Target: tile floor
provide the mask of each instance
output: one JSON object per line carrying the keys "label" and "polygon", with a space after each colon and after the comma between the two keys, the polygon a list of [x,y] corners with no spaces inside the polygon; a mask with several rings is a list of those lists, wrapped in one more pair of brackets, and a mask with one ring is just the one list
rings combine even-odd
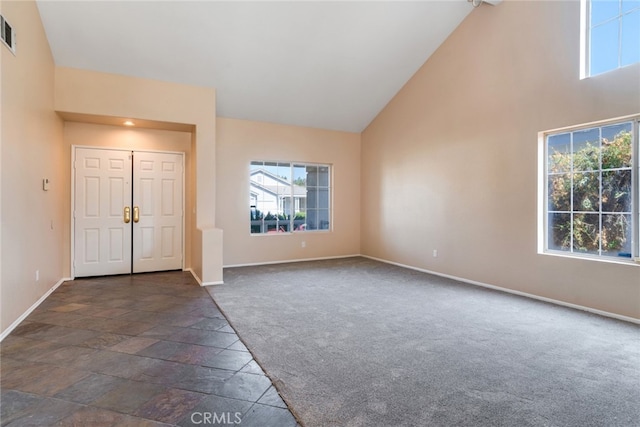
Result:
{"label": "tile floor", "polygon": [[63,284],[0,344],[0,425],[5,426],[193,426],[229,425],[272,427],[298,426],[295,419],[273,386],[204,289],[187,272],[168,272],[76,280]]}

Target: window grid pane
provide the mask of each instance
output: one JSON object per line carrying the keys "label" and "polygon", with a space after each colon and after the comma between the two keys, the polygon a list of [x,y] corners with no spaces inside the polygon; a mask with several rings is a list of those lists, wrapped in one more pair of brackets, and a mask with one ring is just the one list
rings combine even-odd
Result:
{"label": "window grid pane", "polygon": [[592,76],[632,64],[640,62],[640,0],[587,0],[583,3],[588,11],[588,19],[586,25],[587,51],[584,52],[588,68],[588,75]]}
{"label": "window grid pane", "polygon": [[273,234],[312,230],[330,230],[330,166],[299,163],[251,161],[250,166],[249,193],[250,211],[250,234]]}
{"label": "window grid pane", "polygon": [[633,219],[637,203],[634,199],[638,197],[639,189],[634,190],[633,166],[634,132],[633,121],[594,128],[582,129],[567,133],[548,135],[546,139],[546,232],[546,250],[611,257],[632,257],[634,252],[633,240],[640,237]]}

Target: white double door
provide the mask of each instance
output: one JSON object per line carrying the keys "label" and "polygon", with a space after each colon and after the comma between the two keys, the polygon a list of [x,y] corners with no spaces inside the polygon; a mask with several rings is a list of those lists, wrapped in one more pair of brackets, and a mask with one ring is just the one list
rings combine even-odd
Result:
{"label": "white double door", "polygon": [[173,153],[87,148],[76,147],[74,151],[74,252],[74,277],[96,276],[181,269],[183,253],[183,177],[184,159],[182,153]]}

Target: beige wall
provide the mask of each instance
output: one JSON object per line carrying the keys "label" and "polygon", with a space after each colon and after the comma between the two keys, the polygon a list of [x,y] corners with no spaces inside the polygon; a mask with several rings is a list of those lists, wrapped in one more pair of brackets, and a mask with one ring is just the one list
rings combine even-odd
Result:
{"label": "beige wall", "polygon": [[[484,5],[473,12],[415,75],[363,133],[362,142],[362,249],[364,254],[416,267],[640,319],[640,266],[609,263],[537,254],[537,132],[545,130],[640,112],[640,64],[579,81],[579,2],[546,2],[504,2],[495,7]],[[434,248],[438,250],[437,259],[432,256]]]}
{"label": "beige wall", "polygon": [[[64,215],[63,197],[67,187],[62,170],[57,166],[65,160],[62,145],[62,123],[53,110],[54,96],[54,64],[35,3],[2,1],[1,12],[18,34],[17,56],[13,55],[4,45],[0,45],[1,65],[1,221],[1,225],[0,331],[4,331],[62,278],[63,260],[62,247],[64,223],[69,220]],[[45,192],[42,188],[42,178],[50,178],[50,190]],[[39,270],[39,280],[35,280]]]}
{"label": "beige wall", "polygon": [[193,125],[194,131],[191,150],[195,165],[196,207],[192,214],[191,245],[191,266],[203,284],[222,282],[222,261],[219,247],[222,243],[222,232],[215,228],[215,178],[215,89],[74,69],[57,67],[55,71],[55,109],[66,117],[86,116],[92,120],[117,117],[146,120],[162,128],[171,128],[173,124]]}
{"label": "beige wall", "polygon": [[[191,153],[191,133],[187,132],[137,128],[128,128],[116,126],[73,122],[66,121],[64,125],[64,131],[65,163],[60,165],[65,171],[65,180],[70,186],[72,181],[71,166],[72,146],[86,146],[105,147],[132,150],[172,151],[185,153],[185,213],[193,212],[195,206],[193,178],[191,170],[193,161]],[[185,214],[185,255],[184,266],[191,268],[191,245],[192,215]],[[71,250],[70,241],[70,222],[66,222],[64,234],[66,238],[62,251],[64,258],[65,276],[70,277]],[[68,208],[66,214],[70,219],[71,193],[70,189],[65,204]]]}
{"label": "beige wall", "polygon": [[[360,134],[271,124],[241,120],[217,118],[217,225],[224,230],[225,242],[223,249],[224,266],[360,254]],[[327,232],[285,233],[277,235],[251,235],[249,227],[249,165],[252,160],[291,161],[323,163],[331,164],[333,169],[333,231]],[[302,240],[306,242],[306,248],[301,247]]]}

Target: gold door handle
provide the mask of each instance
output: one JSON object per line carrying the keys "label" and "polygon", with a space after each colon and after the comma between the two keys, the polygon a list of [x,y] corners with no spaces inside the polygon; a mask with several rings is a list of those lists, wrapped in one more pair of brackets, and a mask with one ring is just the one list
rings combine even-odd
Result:
{"label": "gold door handle", "polygon": [[128,207],[124,207],[124,223],[129,223],[131,219],[131,216],[130,207],[126,206]]}
{"label": "gold door handle", "polygon": [[134,206],[133,211],[133,219],[134,223],[138,223],[139,221],[139,208],[138,206]]}

